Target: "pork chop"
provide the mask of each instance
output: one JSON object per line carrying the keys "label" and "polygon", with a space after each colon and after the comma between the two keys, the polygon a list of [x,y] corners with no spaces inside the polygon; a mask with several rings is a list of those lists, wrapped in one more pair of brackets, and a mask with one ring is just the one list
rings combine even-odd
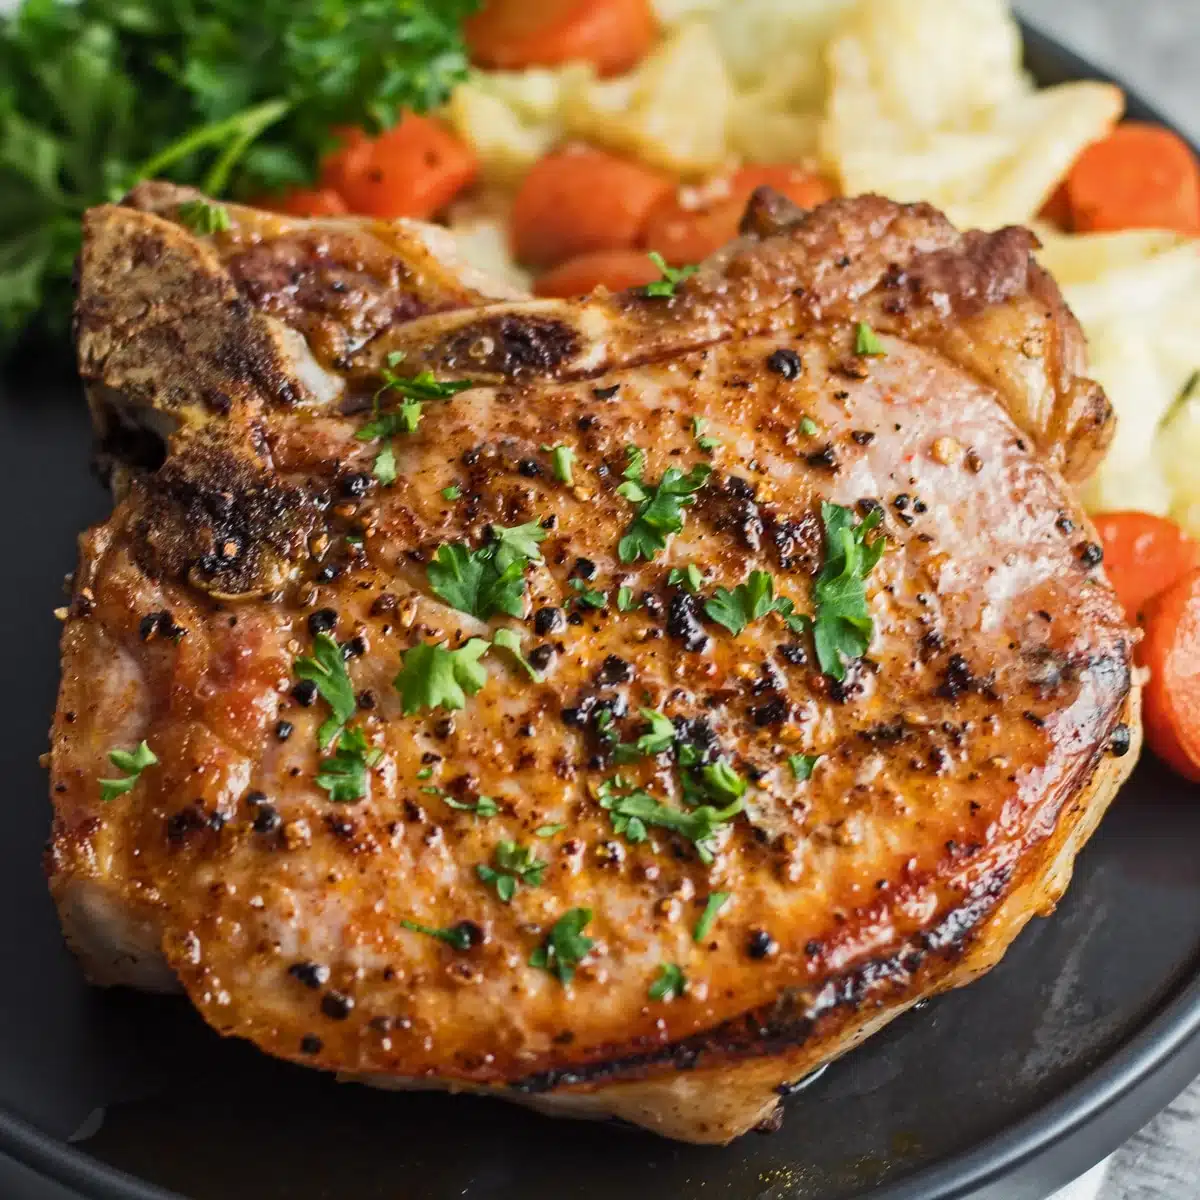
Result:
{"label": "pork chop", "polygon": [[994,966],[1030,916],[1052,910],[1084,842],[1135,760],[1140,741],[1131,633],[1105,578],[1093,531],[1070,488],[1102,455],[1114,418],[1100,390],[1084,377],[1083,336],[1021,229],[959,234],[933,209],[861,196],[802,213],[758,195],[739,240],[681,283],[570,302],[525,300],[463,274],[438,236],[413,223],[305,222],[207,202],[164,184],[87,214],[77,313],[79,360],[119,497],[109,520],[84,534],[62,645],[62,682],[53,732],[50,879],[68,938],[95,982],[183,988],[211,1026],[281,1057],[385,1085],[480,1090],[573,1115],[616,1115],[674,1138],[721,1143],[772,1117],[781,1092],[922,999]]}

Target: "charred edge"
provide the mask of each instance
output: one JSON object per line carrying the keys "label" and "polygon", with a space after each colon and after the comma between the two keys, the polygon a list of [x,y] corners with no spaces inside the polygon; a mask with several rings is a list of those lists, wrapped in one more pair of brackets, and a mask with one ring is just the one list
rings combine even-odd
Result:
{"label": "charred edge", "polygon": [[316,518],[316,504],[302,490],[283,487],[246,459],[222,447],[192,446],[186,456],[172,458],[156,473],[138,481],[139,500],[134,539],[141,567],[153,578],[173,577],[185,579],[202,590],[223,595],[247,594],[276,583],[280,562],[296,561],[306,555],[306,540]]}
{"label": "charred edge", "polygon": [[455,369],[485,371],[504,376],[553,373],[576,357],[581,345],[578,332],[565,322],[532,315],[502,314],[478,320],[454,332],[443,345],[440,356]]}
{"label": "charred edge", "polygon": [[807,989],[786,988],[773,1004],[722,1024],[714,1029],[652,1052],[571,1067],[551,1069],[511,1083],[511,1090],[532,1095],[565,1086],[609,1081],[663,1067],[678,1071],[697,1069],[703,1059],[722,1061],[766,1057],[803,1045],[814,1032],[821,1020],[840,1010],[857,1010],[881,988],[909,983],[931,955],[947,961],[958,956],[1007,889],[1012,877],[1011,866],[996,870],[969,895],[966,902],[946,915],[938,925],[909,939],[888,957],[871,960],[850,972],[827,980],[814,997]]}

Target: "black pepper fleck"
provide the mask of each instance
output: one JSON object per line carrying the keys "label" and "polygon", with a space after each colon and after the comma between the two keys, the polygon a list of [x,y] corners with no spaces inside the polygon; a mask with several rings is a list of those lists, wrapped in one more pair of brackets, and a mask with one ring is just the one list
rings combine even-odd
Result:
{"label": "black pepper fleck", "polygon": [[328,966],[310,961],[300,961],[288,966],[288,974],[312,990],[317,990],[329,981],[330,971]]}
{"label": "black pepper fleck", "polygon": [[778,944],[766,930],[758,929],[751,932],[747,942],[747,953],[752,959],[763,960],[774,955],[778,950]]}
{"label": "black pepper fleck", "polygon": [[1129,752],[1131,745],[1131,734],[1128,725],[1121,723],[1114,728],[1109,744],[1109,751],[1115,757],[1123,757]]}
{"label": "black pepper fleck", "polygon": [[301,680],[293,686],[291,693],[298,704],[304,707],[309,707],[315,702],[318,692],[316,684],[310,680]]}
{"label": "black pepper fleck", "polygon": [[312,636],[331,631],[337,625],[338,613],[334,608],[322,608],[312,613],[308,618],[308,630]]}
{"label": "black pepper fleck", "polygon": [[780,348],[771,353],[766,360],[767,368],[787,380],[794,380],[802,373],[802,361],[799,355],[793,350],[785,348]]}
{"label": "black pepper fleck", "polygon": [[353,998],[339,991],[331,990],[322,997],[320,1006],[322,1014],[333,1020],[346,1020],[355,1006]]}

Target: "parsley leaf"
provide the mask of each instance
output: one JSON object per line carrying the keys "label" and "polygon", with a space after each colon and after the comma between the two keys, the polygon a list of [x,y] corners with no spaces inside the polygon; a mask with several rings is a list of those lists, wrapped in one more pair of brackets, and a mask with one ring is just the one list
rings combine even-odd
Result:
{"label": "parsley leaf", "polygon": [[329,792],[331,801],[345,803],[357,801],[366,795],[366,771],[378,762],[382,753],[379,749],[369,749],[365,735],[361,729],[348,729],[341,732],[335,752],[331,756],[321,760],[316,778],[317,785]]}
{"label": "parsley leaf", "polygon": [[663,963],[658,967],[659,973],[657,978],[651,985],[648,992],[650,999],[656,1001],[670,1000],[682,996],[686,988],[686,978],[684,972],[677,964]]}
{"label": "parsley leaf", "polygon": [[206,235],[227,231],[232,227],[228,211],[224,206],[210,203],[202,198],[183,202],[176,209],[176,217],[183,224],[197,234]]}
{"label": "parsley leaf", "polygon": [[704,453],[711,453],[720,447],[721,443],[718,439],[702,434],[707,423],[706,419],[698,416],[692,416],[692,428],[697,447]]}
{"label": "parsley leaf", "polygon": [[855,326],[855,354],[862,356],[886,356],[886,350],[876,334],[868,323],[859,321]]}
{"label": "parsley leaf", "polygon": [[542,944],[535,949],[529,960],[529,965],[554,973],[562,984],[567,985],[573,979],[575,968],[586,956],[594,945],[594,940],[583,935],[582,931],[592,919],[592,910],[583,908],[573,908],[559,918]]}
{"label": "parsley leaf", "polygon": [[703,790],[715,799],[729,801],[737,801],[743,797],[747,789],[747,784],[726,759],[722,758],[715,762],[702,766],[700,772],[700,780]]}
{"label": "parsley leaf", "polygon": [[800,433],[806,436],[815,436],[819,431],[819,426],[811,417],[805,416],[799,421],[799,429]]}
{"label": "parsley leaf", "polygon": [[458,610],[484,620],[498,613],[520,618],[524,613],[525,569],[529,563],[543,561],[538,543],[545,539],[547,532],[536,522],[514,527],[491,526],[491,540],[474,552],[463,543],[446,544],[439,547],[427,569],[427,576],[434,593]]}
{"label": "parsley leaf", "polygon": [[619,781],[606,781],[598,791],[601,807],[608,811],[614,831],[634,844],[643,842],[648,838],[647,826],[658,826],[679,834],[694,842],[700,860],[707,865],[713,861],[714,836],[722,826],[743,809],[744,801],[740,796],[724,809],[703,805],[687,811],[661,804],[645,791],[638,789],[622,793],[617,790],[621,785]]}
{"label": "parsley leaf", "polygon": [[814,768],[820,757],[819,755],[795,754],[789,756],[787,760],[796,781],[801,782],[807,781],[811,776]]}
{"label": "parsley leaf", "polygon": [[851,509],[823,501],[821,511],[825,532],[824,562],[814,582],[813,594],[815,613],[812,629],[819,664],[823,672],[839,680],[845,677],[845,662],[862,656],[869,646],[874,630],[866,600],[865,579],[881,557],[887,539],[881,535],[868,543],[866,535],[880,524],[883,513],[876,507],[861,521],[856,523]]}
{"label": "parsley leaf", "polygon": [[673,745],[676,737],[676,730],[672,721],[662,713],[652,709],[642,708],[639,713],[649,724],[649,729],[632,743],[622,743],[615,748],[616,762],[628,762],[640,757],[648,757],[657,755],[666,751]]}
{"label": "parsley leaf", "polygon": [[521,648],[522,636],[517,632],[509,628],[500,628],[495,633],[493,640],[493,646],[508,651],[519,665],[533,681],[541,683],[543,679],[542,674],[536,670],[524,655]]}
{"label": "parsley leaf", "polygon": [[696,273],[699,268],[695,265],[687,265],[677,269],[670,267],[658,251],[650,251],[648,256],[654,264],[662,273],[662,278],[645,285],[641,290],[647,297],[673,297],[677,285]]}
{"label": "parsley leaf", "polygon": [[104,803],[108,803],[117,797],[132,790],[145,767],[157,764],[159,760],[144,739],[133,751],[117,749],[111,750],[108,756],[111,763],[126,774],[124,778],[100,780],[101,798]]}
{"label": "parsley leaf", "polygon": [[314,683],[323,699],[329,704],[333,715],[320,726],[317,736],[319,746],[324,747],[333,741],[356,710],[356,698],[341,649],[333,638],[326,633],[319,633],[314,637],[313,657],[301,657],[294,663],[294,672],[301,679]]}
{"label": "parsley leaf", "polygon": [[407,716],[427,708],[441,707],[450,710],[465,708],[467,696],[476,694],[487,681],[487,670],[479,661],[491,647],[491,642],[481,638],[472,638],[457,650],[448,650],[444,644],[419,643],[402,654],[402,667],[393,684],[402,696],[402,713]]}
{"label": "parsley leaf", "polygon": [[448,501],[455,501],[461,498],[462,492],[459,485],[454,484],[446,487],[441,490],[441,494],[444,499]]}
{"label": "parsley leaf", "polygon": [[730,893],[717,891],[711,894],[706,902],[705,906],[693,930],[693,941],[697,943],[703,942],[708,935],[718,915],[730,897]]}
{"label": "parsley leaf", "polygon": [[695,494],[704,484],[713,470],[708,464],[696,464],[685,474],[673,466],[666,470],[657,486],[647,491],[639,481],[631,479],[616,490],[639,507],[628,530],[619,542],[618,553],[621,562],[628,563],[643,558],[650,560],[667,545],[667,537],[683,529],[685,509],[695,503]]}
{"label": "parsley leaf", "polygon": [[464,951],[471,947],[473,939],[471,931],[467,923],[461,922],[452,926],[441,928],[430,927],[407,919],[402,919],[399,924],[406,929],[432,937],[445,942],[457,950]]}
{"label": "parsley leaf", "polygon": [[632,587],[623,586],[618,589],[616,603],[618,611],[623,612],[633,611],[641,607],[641,602],[635,598]]}
{"label": "parsley leaf", "polygon": [[442,794],[441,798],[446,805],[455,810],[471,812],[481,818],[486,819],[496,816],[499,811],[499,807],[493,798],[486,796],[481,796],[473,803],[460,802],[447,794]]}
{"label": "parsley leaf", "polygon": [[698,593],[703,583],[703,575],[697,566],[693,563],[688,563],[685,568],[671,568],[668,577],[668,584],[672,586],[680,586],[686,591],[693,595]]}
{"label": "parsley leaf", "polygon": [[534,888],[542,883],[544,873],[549,864],[536,856],[532,850],[512,841],[501,841],[496,847],[493,857],[494,866],[482,864],[476,866],[477,877],[486,885],[494,887],[500,900],[505,903],[510,903],[520,883]]}
{"label": "parsley leaf", "polygon": [[576,577],[569,580],[569,585],[577,594],[573,599],[578,606],[596,609],[603,609],[608,600],[605,593],[589,587],[586,581]]}
{"label": "parsley leaf", "polygon": [[576,459],[576,453],[574,449],[565,445],[541,445],[542,452],[550,453],[552,457],[552,467],[556,479],[569,486],[573,485],[573,465]]}
{"label": "parsley leaf", "polygon": [[774,582],[769,573],[755,569],[746,580],[731,591],[718,586],[712,598],[705,602],[704,608],[709,617],[737,636],[752,622],[778,610],[786,619],[793,617],[794,605],[789,599],[774,596]]}
{"label": "parsley leaf", "polygon": [[566,826],[562,823],[551,823],[539,827],[535,830],[535,834],[538,838],[547,839],[552,837],[563,830]]}

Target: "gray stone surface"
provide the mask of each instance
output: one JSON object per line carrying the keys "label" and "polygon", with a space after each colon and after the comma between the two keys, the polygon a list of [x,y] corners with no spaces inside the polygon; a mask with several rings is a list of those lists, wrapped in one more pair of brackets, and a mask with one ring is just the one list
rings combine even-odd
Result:
{"label": "gray stone surface", "polygon": [[[1200,142],[1200,0],[1017,0],[1016,7],[1024,17],[1137,90],[1192,139]],[[1200,1200],[1200,1081],[1115,1155],[1100,1194],[1101,1200]]]}

